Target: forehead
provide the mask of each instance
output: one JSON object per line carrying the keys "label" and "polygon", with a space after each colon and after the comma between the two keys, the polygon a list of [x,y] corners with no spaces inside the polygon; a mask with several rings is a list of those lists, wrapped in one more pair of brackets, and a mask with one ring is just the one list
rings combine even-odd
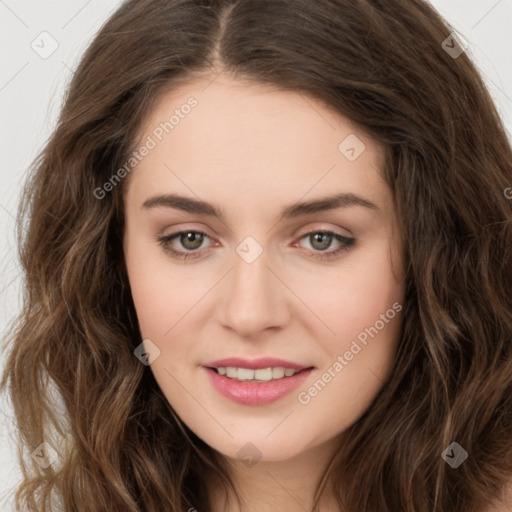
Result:
{"label": "forehead", "polygon": [[236,197],[253,201],[255,206],[262,206],[262,201],[283,203],[283,194],[290,200],[298,200],[306,194],[323,194],[337,191],[366,192],[366,196],[379,195],[385,186],[379,174],[383,154],[382,149],[353,123],[319,101],[298,91],[284,91],[262,84],[251,84],[222,75],[213,78],[199,78],[161,94],[144,120],[139,131],[139,144],[152,140],[152,148],[131,173],[130,180],[141,195],[179,189],[199,196],[214,192],[229,202],[236,203]]}

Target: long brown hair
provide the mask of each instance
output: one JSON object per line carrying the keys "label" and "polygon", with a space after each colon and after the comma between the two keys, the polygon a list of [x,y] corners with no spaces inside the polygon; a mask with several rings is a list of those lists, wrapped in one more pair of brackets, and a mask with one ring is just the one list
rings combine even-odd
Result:
{"label": "long brown hair", "polygon": [[[204,481],[206,475],[233,489],[224,461],[183,423],[166,400],[151,373],[132,353],[141,340],[128,284],[122,249],[124,181],[99,200],[93,193],[114,175],[132,153],[141,121],[159,94],[196,75],[222,69],[246,80],[310,94],[353,121],[386,149],[386,166],[381,172],[392,190],[404,240],[407,277],[403,329],[392,375],[372,405],[352,427],[319,481],[316,498],[331,482],[342,510],[373,512],[480,512],[501,493],[512,474],[512,191],[512,150],[496,108],[467,52],[457,55],[451,28],[425,0],[132,0],[124,3],[102,28],[83,57],[68,90],[56,130],[35,163],[20,204],[20,255],[24,273],[24,308],[11,331],[2,386],[8,386],[18,424],[20,447],[31,452],[47,442],[59,457],[46,468],[20,454],[24,478],[16,493],[17,508],[24,511],[62,510],[144,512],[196,510],[211,511]],[[455,441],[469,454],[467,460],[455,470],[440,455]]]}

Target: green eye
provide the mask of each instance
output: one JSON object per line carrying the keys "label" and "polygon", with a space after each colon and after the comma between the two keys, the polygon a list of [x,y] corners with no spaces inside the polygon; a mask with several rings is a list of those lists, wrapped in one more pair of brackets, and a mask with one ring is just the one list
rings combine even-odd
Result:
{"label": "green eye", "polygon": [[[313,257],[317,257],[321,259],[324,259],[336,256],[343,251],[347,250],[355,244],[355,239],[343,236],[331,231],[318,231],[310,232],[302,236],[301,239],[308,239],[313,249],[310,253]],[[333,241],[337,241],[339,245],[336,249],[331,250],[327,250],[331,245]]]}

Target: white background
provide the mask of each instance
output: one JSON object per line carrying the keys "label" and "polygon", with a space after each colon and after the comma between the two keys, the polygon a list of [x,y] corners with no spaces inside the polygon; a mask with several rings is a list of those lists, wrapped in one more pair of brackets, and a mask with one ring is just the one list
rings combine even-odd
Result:
{"label": "white background", "polygon": [[[0,102],[2,125],[0,136],[1,153],[0,168],[0,304],[0,330],[3,341],[6,328],[20,309],[20,273],[14,237],[16,223],[15,219],[19,193],[29,165],[41,149],[54,127],[61,103],[63,92],[81,55],[96,32],[121,2],[117,0],[0,0]],[[431,0],[434,6],[469,43],[468,52],[478,66],[486,81],[509,133],[512,132],[512,12],[512,0]],[[13,440],[15,429],[7,399],[2,395],[0,402],[0,511],[13,511],[12,494],[20,478],[16,460],[16,447]],[[40,34],[47,31],[58,43],[58,49],[45,60],[32,49],[33,40],[41,46],[41,36],[46,38],[45,48],[50,48],[51,40]],[[0,372],[3,368],[4,354],[0,353]]]}

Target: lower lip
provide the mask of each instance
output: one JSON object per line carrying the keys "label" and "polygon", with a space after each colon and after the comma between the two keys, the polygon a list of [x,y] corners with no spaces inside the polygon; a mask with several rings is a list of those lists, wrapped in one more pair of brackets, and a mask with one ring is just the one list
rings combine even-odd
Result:
{"label": "lower lip", "polygon": [[216,390],[225,397],[235,402],[248,405],[262,405],[274,402],[285,396],[304,383],[313,370],[313,368],[308,369],[289,377],[285,377],[277,380],[264,382],[251,382],[237,381],[218,374],[215,370],[203,367],[207,371],[210,381]]}

